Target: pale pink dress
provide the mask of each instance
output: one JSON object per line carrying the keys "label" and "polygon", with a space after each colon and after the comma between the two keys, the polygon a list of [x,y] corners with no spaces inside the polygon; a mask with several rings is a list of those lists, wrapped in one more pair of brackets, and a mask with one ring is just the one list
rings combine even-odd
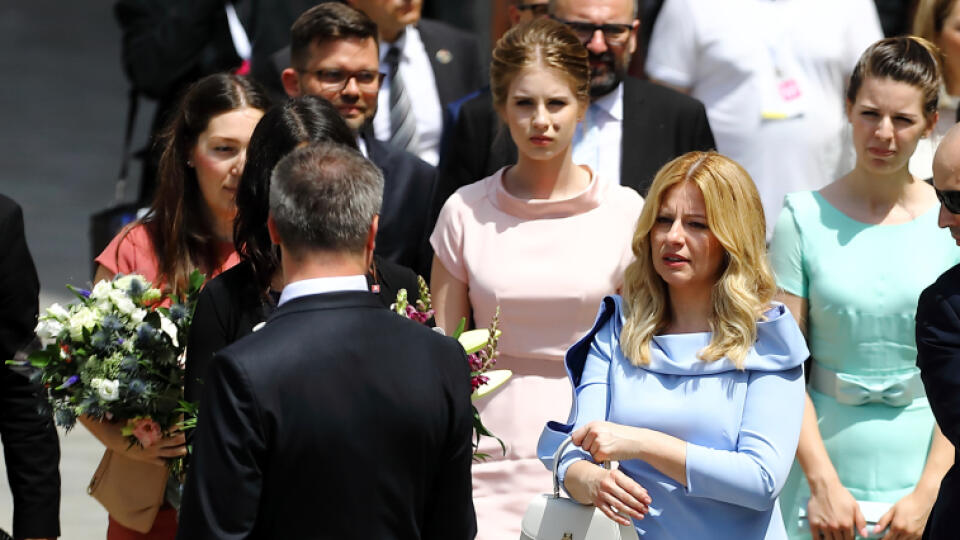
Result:
{"label": "pale pink dress", "polygon": [[518,539],[523,512],[534,495],[551,491],[551,475],[536,458],[536,443],[546,420],[564,420],[569,412],[571,393],[562,362],[566,350],[590,329],[603,296],[617,292],[624,270],[632,259],[631,240],[643,200],[634,190],[593,178],[584,192],[565,200],[521,200],[504,191],[501,171],[459,190],[446,201],[430,241],[440,262],[453,276],[467,284],[476,326],[487,326],[498,303],[501,309],[501,355],[496,367],[513,370],[513,378],[493,394],[476,403],[485,425],[507,445],[506,457],[493,439],[483,439],[480,450],[492,456],[486,462],[473,464],[473,494],[478,524],[478,540]]}

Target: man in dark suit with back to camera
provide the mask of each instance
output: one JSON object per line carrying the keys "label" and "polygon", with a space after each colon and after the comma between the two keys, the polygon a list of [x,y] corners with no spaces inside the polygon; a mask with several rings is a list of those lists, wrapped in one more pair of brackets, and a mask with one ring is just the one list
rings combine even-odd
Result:
{"label": "man in dark suit with back to camera", "polygon": [[[591,105],[574,138],[574,163],[589,165],[603,180],[616,182],[635,189],[644,196],[658,169],[674,157],[693,150],[708,150],[716,147],[702,103],[686,95],[627,75],[630,59],[637,45],[637,34],[640,23],[635,0],[550,0],[550,15],[571,27],[588,48],[591,71]],[[448,150],[444,156],[432,209],[433,220],[448,197],[460,187],[489,176],[504,166],[516,163],[517,149],[494,109],[490,92],[486,91],[463,104],[450,137]]]}
{"label": "man in dark suit with back to camera", "polygon": [[59,536],[60,478],[59,469],[60,447],[54,424],[49,414],[41,414],[41,388],[4,363],[33,340],[38,314],[39,280],[26,242],[21,208],[12,200],[0,194],[0,434],[8,479],[13,497],[13,535],[17,538],[53,538]]}
{"label": "man in dark suit with back to camera", "polygon": [[[934,284],[924,290],[919,299],[916,318],[917,363],[931,408],[940,430],[956,449],[960,443],[960,264],[944,272]],[[960,127],[954,126],[943,138],[935,154],[933,165],[933,182],[941,203],[938,224],[941,228],[948,228],[960,247]],[[930,466],[950,467],[940,484],[937,499],[930,514],[923,537],[932,540],[956,539],[960,533],[960,455],[955,452],[953,464],[926,464]]]}
{"label": "man in dark suit with back to camera", "polygon": [[383,181],[380,171],[355,151],[323,142],[295,150],[278,164],[271,180],[269,229],[282,254],[284,285],[277,310],[262,329],[224,349],[215,358],[209,372],[196,436],[194,462],[185,487],[178,539],[198,538],[471,539],[477,530],[471,495],[472,427],[469,372],[465,354],[457,342],[387,310],[367,288],[364,275],[372,259]]}
{"label": "man in dark suit with back to camera", "polygon": [[327,99],[335,106],[358,136],[358,144],[362,152],[384,172],[385,184],[377,248],[378,255],[412,269],[427,278],[433,257],[427,239],[430,233],[429,214],[430,203],[436,180],[436,169],[410,153],[374,137],[370,123],[378,109],[377,98],[381,82],[377,27],[372,20],[360,11],[342,3],[328,2],[313,7],[302,14],[291,27],[290,67],[282,71],[281,80],[288,96],[313,95]]}

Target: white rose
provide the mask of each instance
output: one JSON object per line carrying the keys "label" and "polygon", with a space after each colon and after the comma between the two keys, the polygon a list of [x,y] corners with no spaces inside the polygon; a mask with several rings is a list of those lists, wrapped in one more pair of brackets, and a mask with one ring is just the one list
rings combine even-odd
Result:
{"label": "white rose", "polygon": [[140,308],[136,308],[130,315],[131,320],[135,323],[138,324],[142,323],[147,314],[147,310]]}
{"label": "white rose", "polygon": [[64,325],[60,322],[54,319],[45,318],[40,320],[35,330],[36,335],[41,341],[42,347],[45,348],[49,345],[56,342],[59,335],[64,330]]}
{"label": "white rose", "polygon": [[119,380],[102,380],[98,388],[97,387],[100,397],[105,401],[116,401],[119,397]]}
{"label": "white rose", "polygon": [[83,339],[82,329],[93,330],[99,319],[99,313],[87,307],[83,307],[71,317],[68,324],[71,337],[74,341],[79,341]]}
{"label": "white rose", "polygon": [[171,340],[174,347],[178,347],[178,329],[176,325],[170,320],[165,316],[161,314],[160,317],[160,329],[169,336]]}
{"label": "white rose", "polygon": [[122,290],[114,289],[109,293],[110,300],[120,313],[130,316],[137,307],[127,294]]}
{"label": "white rose", "polygon": [[63,322],[69,319],[69,312],[58,303],[55,303],[48,307],[46,311],[49,316]]}
{"label": "white rose", "polygon": [[96,283],[90,294],[90,298],[93,300],[98,300],[105,299],[109,298],[109,295],[113,288],[111,282],[106,280],[102,280]]}
{"label": "white rose", "polygon": [[129,274],[118,278],[114,281],[115,287],[121,289],[126,290],[130,289],[132,285],[135,281],[140,283],[141,286],[144,286],[144,282],[141,275],[136,274]]}

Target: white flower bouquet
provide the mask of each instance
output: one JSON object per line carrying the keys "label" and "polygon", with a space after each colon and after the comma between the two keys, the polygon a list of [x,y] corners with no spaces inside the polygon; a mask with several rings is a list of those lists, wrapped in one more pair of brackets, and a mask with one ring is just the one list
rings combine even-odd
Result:
{"label": "white flower bouquet", "polygon": [[101,420],[121,422],[131,445],[150,446],[177,426],[183,413],[191,408],[182,401],[183,369],[182,359],[197,294],[204,281],[202,273],[194,272],[185,296],[164,296],[140,275],[120,275],[109,281],[100,281],[89,291],[67,287],[77,295],[78,301],[65,307],[55,303],[41,315],[36,330],[40,345],[23,360],[7,362],[33,369],[32,376],[44,386],[57,424],[68,430],[74,426],[79,415],[86,415]]}

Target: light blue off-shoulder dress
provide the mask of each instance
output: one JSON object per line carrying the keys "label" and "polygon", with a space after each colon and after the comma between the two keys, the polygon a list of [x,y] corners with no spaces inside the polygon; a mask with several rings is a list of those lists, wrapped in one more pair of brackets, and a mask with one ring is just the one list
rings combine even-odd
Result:
{"label": "light blue off-shoulder dress", "polygon": [[[569,351],[566,361],[575,391],[575,403],[567,429],[575,429],[597,419],[646,428],[669,434],[687,442],[685,487],[639,459],[620,462],[620,469],[646,489],[652,500],[648,516],[634,525],[644,539],[784,539],[785,533],[776,499],[788,475],[798,441],[804,403],[802,365],[809,353],[797,324],[785,306],[776,303],[758,323],[758,338],[740,371],[726,358],[708,364],[696,356],[710,341],[710,333],[698,333],[656,336],[651,344],[652,360],[648,366],[634,367],[618,346],[623,320],[620,297],[606,297],[594,330]],[[561,481],[571,463],[591,457],[574,447],[563,456],[559,471]]]}

